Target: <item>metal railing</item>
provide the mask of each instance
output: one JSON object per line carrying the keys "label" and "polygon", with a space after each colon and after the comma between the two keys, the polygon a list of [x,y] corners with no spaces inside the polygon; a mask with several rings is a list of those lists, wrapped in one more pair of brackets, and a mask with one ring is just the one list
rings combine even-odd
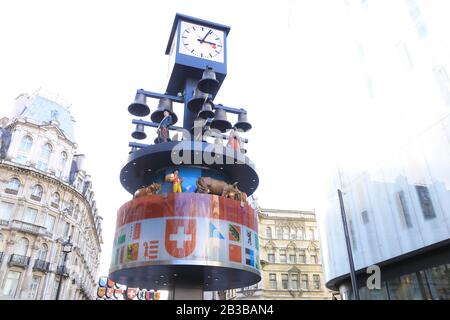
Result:
{"label": "metal railing", "polygon": [[24,267],[28,266],[30,259],[30,257],[16,254],[12,254],[9,261],[9,266],[15,266]]}
{"label": "metal railing", "polygon": [[44,260],[38,259],[36,259],[33,268],[33,270],[45,272],[48,272],[49,270],[50,263]]}

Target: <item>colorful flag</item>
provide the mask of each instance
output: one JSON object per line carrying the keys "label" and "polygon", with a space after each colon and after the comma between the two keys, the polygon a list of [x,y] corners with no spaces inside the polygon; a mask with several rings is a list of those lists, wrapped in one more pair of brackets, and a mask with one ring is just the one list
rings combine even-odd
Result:
{"label": "colorful flag", "polygon": [[240,231],[240,226],[235,225],[231,224],[229,224],[229,240],[240,242],[240,235],[241,229]]}
{"label": "colorful flag", "polygon": [[252,236],[252,232],[251,231],[247,229],[246,232],[246,241],[248,246],[253,246]]}
{"label": "colorful flag", "polygon": [[125,243],[126,239],[126,235],[123,231],[118,238],[117,244],[120,245],[124,243]]}
{"label": "colorful flag", "polygon": [[134,223],[136,224],[132,225],[131,230],[132,237],[131,238],[132,240],[136,240],[140,239],[141,231],[141,223]]}
{"label": "colorful flag", "polygon": [[183,258],[188,256],[193,253],[196,245],[196,220],[192,219],[172,219],[166,220],[165,241],[165,247],[169,255],[178,258]]}
{"label": "colorful flag", "polygon": [[136,296],[137,294],[138,288],[128,288],[127,291],[127,298],[131,300],[133,300]]}
{"label": "colorful flag", "polygon": [[241,263],[242,261],[242,254],[241,247],[237,245],[231,244],[229,246],[229,260],[235,262]]}
{"label": "colorful flag", "polygon": [[127,249],[126,261],[136,261],[138,258],[139,243],[134,243],[132,244],[128,244]]}
{"label": "colorful flag", "polygon": [[108,278],[107,279],[107,286],[110,288],[114,288],[115,284],[116,283],[112,280]]}
{"label": "colorful flag", "polygon": [[255,267],[255,260],[254,251],[252,249],[246,248],[245,251],[246,260],[246,264],[249,265],[253,267]]}
{"label": "colorful flag", "polygon": [[107,288],[103,287],[99,287],[97,291],[97,295],[99,298],[103,298],[105,296]]}
{"label": "colorful flag", "polygon": [[101,287],[105,287],[107,284],[108,278],[106,277],[100,277],[99,280],[99,286]]}
{"label": "colorful flag", "polygon": [[145,289],[143,290],[139,290],[137,294],[138,301],[139,300],[146,300],[146,295],[147,291]]}
{"label": "colorful flag", "polygon": [[117,299],[123,298],[124,292],[125,294],[125,289],[115,289],[114,292],[114,297]]}
{"label": "colorful flag", "polygon": [[224,237],[213,223],[210,222],[209,225],[209,237],[211,238],[215,238],[224,239]]}
{"label": "colorful flag", "polygon": [[255,247],[258,251],[259,249],[259,237],[257,233],[254,233],[255,241]]}
{"label": "colorful flag", "polygon": [[116,289],[112,288],[106,288],[106,297],[109,298],[113,298],[114,296],[114,290]]}
{"label": "colorful flag", "polygon": [[126,247],[122,246],[120,249],[120,264],[122,264],[124,260],[124,248]]}

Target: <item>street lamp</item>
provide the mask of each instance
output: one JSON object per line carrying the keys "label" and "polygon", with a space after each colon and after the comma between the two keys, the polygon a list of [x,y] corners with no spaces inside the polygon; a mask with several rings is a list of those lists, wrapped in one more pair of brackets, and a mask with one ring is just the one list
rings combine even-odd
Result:
{"label": "street lamp", "polygon": [[[63,248],[62,248],[64,256],[63,261],[63,263],[60,269],[59,276],[60,274],[60,280],[58,286],[57,292],[55,300],[59,300],[59,296],[61,288],[63,276],[63,274],[65,270],[65,266],[67,258],[68,253],[72,252],[73,246],[74,245],[70,242],[71,236],[69,236],[69,238],[64,242],[63,243]],[[57,270],[58,272],[58,268],[57,266]]]}

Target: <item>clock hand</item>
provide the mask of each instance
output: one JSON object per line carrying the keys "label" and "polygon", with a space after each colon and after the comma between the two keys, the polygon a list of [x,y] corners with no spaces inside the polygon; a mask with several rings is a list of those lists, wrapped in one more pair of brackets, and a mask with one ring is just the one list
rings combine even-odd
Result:
{"label": "clock hand", "polygon": [[201,43],[206,43],[211,45],[215,45],[214,46],[218,44],[207,41],[203,41],[200,39],[196,39]]}
{"label": "clock hand", "polygon": [[213,31],[210,29],[200,42],[202,43],[205,42],[206,37]]}

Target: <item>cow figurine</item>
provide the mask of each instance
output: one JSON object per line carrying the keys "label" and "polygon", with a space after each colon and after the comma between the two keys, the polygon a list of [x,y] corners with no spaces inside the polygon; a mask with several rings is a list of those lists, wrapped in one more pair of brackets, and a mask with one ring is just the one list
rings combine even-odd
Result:
{"label": "cow figurine", "polygon": [[206,193],[223,196],[224,197],[240,201],[242,206],[247,199],[247,196],[245,192],[240,191],[237,187],[237,181],[233,184],[229,184],[223,181],[219,180],[209,177],[199,177],[197,181],[197,193]]}
{"label": "cow figurine", "polygon": [[162,184],[156,183],[152,183],[150,186],[144,187],[137,190],[134,195],[133,199],[156,194],[159,189],[160,189],[161,185]]}

